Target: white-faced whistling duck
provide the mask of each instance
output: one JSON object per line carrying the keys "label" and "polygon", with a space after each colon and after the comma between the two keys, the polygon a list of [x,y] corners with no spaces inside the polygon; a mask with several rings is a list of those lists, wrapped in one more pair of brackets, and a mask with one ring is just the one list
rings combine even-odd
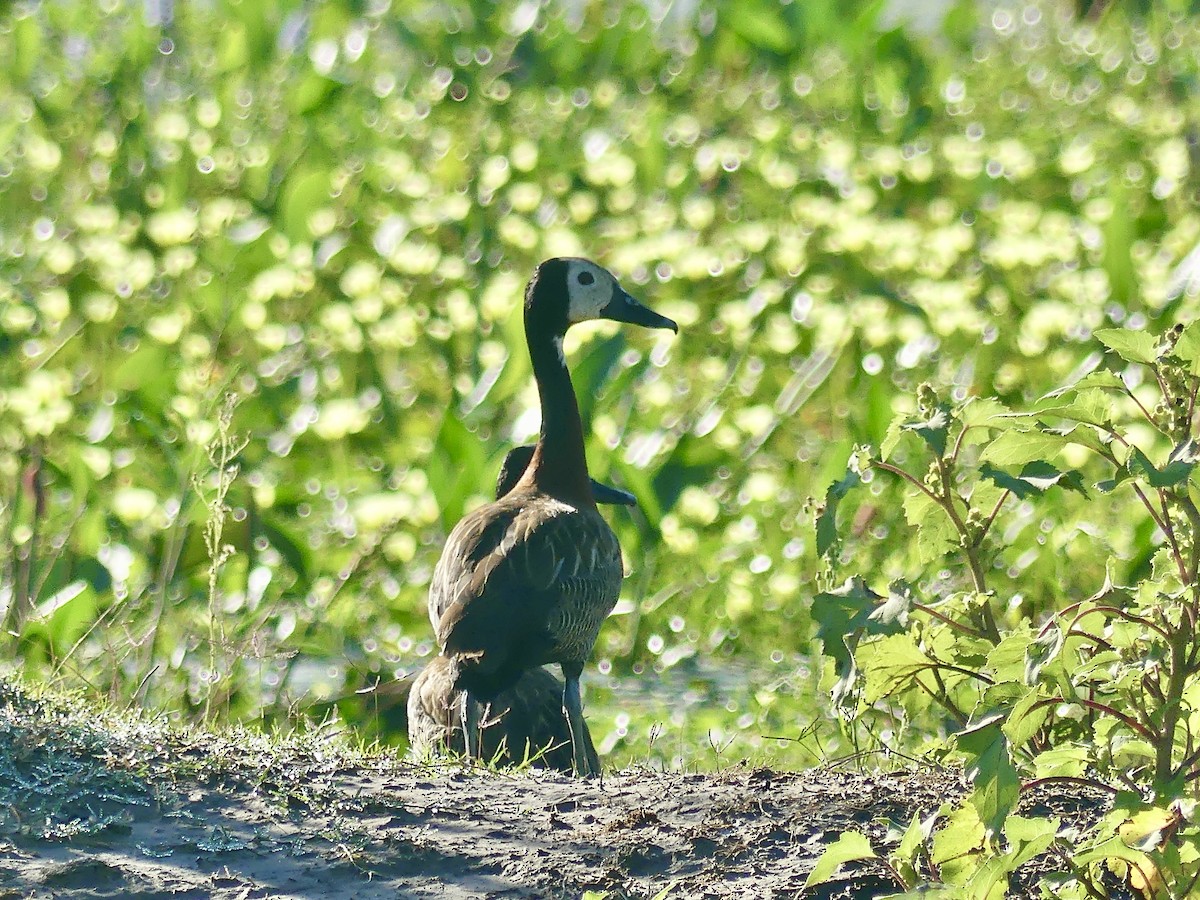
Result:
{"label": "white-faced whistling duck", "polygon": [[579,679],[603,621],[617,601],[623,574],[621,552],[615,535],[596,508],[585,457],[583,427],[563,351],[563,338],[569,326],[586,320],[605,319],[677,331],[677,324],[645,307],[623,290],[610,272],[592,262],[577,258],[554,258],[540,264],[526,289],[524,311],[526,338],[541,404],[541,428],[532,458],[510,494],[467,515],[452,530],[433,575],[429,604],[439,615],[435,630],[442,654],[452,660],[456,688],[465,691],[461,714],[468,757],[479,758],[479,706],[516,682],[523,671],[552,662],[560,663],[565,679],[563,704],[572,735],[573,763],[577,776],[596,774],[584,750]]}

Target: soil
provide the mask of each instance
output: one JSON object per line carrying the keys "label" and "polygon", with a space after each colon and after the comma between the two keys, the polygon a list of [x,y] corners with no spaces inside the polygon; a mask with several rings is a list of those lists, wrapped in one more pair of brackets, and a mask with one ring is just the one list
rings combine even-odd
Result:
{"label": "soil", "polygon": [[[869,775],[826,769],[792,773],[743,766],[708,774],[629,771],[586,782],[544,772],[503,773],[454,765],[433,766],[351,751],[319,736],[281,747],[248,734],[226,736],[137,728],[85,727],[48,707],[23,707],[7,720],[0,690],[0,898],[514,898],[579,898],[591,890],[610,898],[875,898],[900,891],[880,865],[851,865],[833,881],[805,891],[803,884],[822,850],[849,828],[881,841],[891,823],[904,827],[914,815],[927,816],[966,790],[958,775],[938,770]],[[1094,816],[1100,804],[1092,798],[1041,796],[1037,812],[1055,811],[1066,822]]]}

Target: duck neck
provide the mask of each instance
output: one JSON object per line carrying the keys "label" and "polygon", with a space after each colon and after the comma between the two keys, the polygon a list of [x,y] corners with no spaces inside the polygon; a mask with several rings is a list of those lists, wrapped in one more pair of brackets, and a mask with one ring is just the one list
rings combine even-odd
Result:
{"label": "duck neck", "polygon": [[582,423],[578,405],[562,350],[562,335],[538,329],[527,321],[527,339],[541,406],[541,428],[533,456],[522,481],[531,481],[540,491],[576,506],[595,506],[587,468]]}

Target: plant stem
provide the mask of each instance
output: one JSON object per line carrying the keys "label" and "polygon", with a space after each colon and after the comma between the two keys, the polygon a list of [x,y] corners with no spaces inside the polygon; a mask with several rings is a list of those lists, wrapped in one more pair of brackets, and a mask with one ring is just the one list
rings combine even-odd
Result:
{"label": "plant stem", "polygon": [[1191,636],[1188,630],[1181,629],[1172,636],[1169,646],[1170,652],[1167,685],[1164,698],[1162,724],[1156,740],[1152,740],[1156,752],[1155,769],[1155,786],[1161,788],[1171,780],[1175,773],[1172,759],[1176,733],[1178,727],[1183,693],[1187,685],[1187,668],[1186,659]]}
{"label": "plant stem", "polygon": [[1041,778],[1034,779],[1024,783],[1020,786],[1020,790],[1024,792],[1048,784],[1068,784],[1099,789],[1115,795],[1120,793],[1120,789],[1096,780],[1077,776],[1046,776]]}

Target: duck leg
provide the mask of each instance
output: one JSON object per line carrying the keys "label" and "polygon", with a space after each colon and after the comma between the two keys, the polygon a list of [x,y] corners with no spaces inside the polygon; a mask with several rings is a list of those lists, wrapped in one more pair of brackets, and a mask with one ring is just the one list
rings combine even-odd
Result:
{"label": "duck leg", "polygon": [[467,690],[462,692],[461,709],[461,716],[465,750],[467,759],[478,760],[481,756],[480,739],[480,712],[479,705]]}
{"label": "duck leg", "polygon": [[563,699],[563,710],[566,716],[571,735],[574,769],[577,777],[591,777],[599,773],[594,771],[587,753],[585,736],[586,728],[583,717],[580,690],[581,665],[563,663],[562,667],[565,680]]}

